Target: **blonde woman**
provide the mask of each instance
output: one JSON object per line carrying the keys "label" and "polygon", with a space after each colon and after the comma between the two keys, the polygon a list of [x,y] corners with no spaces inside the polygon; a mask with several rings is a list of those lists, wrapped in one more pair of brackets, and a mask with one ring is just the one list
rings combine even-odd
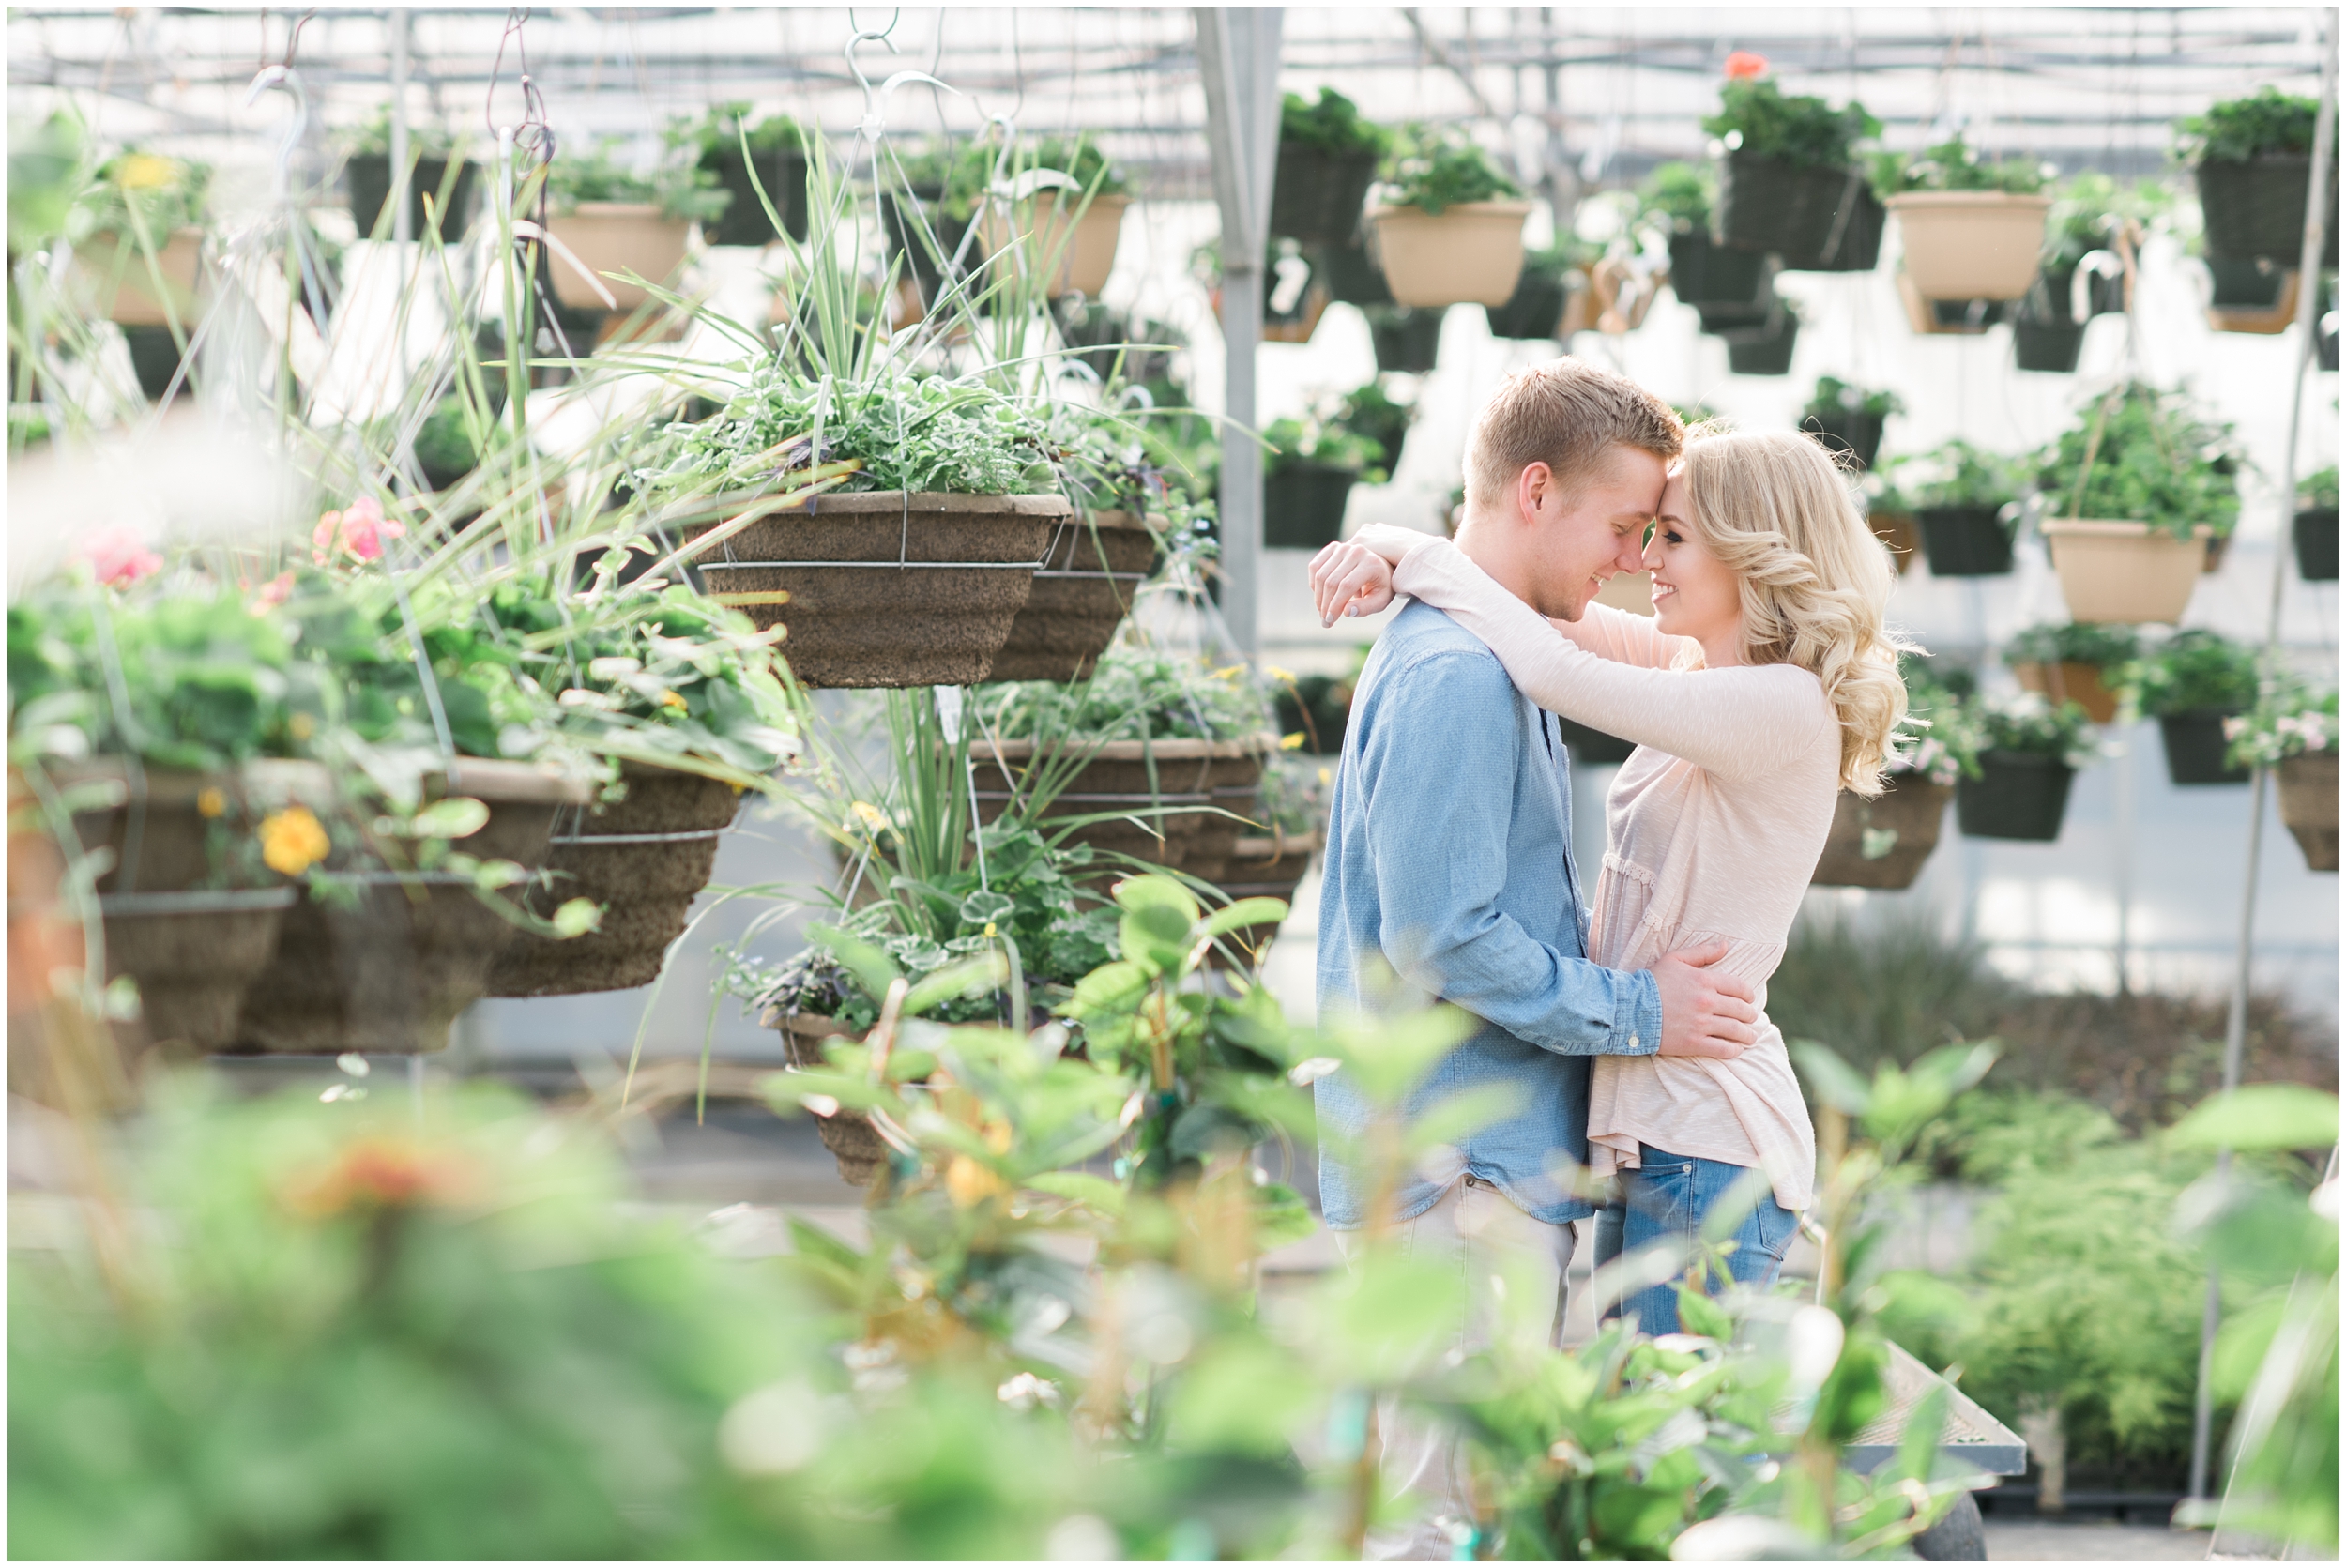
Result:
{"label": "blonde woman", "polygon": [[[1448,540],[1381,525],[1321,551],[1311,571],[1323,623],[1381,609],[1398,593],[1427,602],[1487,644],[1519,691],[1543,708],[1636,743],[1607,799],[1607,847],[1592,905],[1588,957],[1610,969],[1637,971],[1672,951],[1726,946],[1716,968],[1751,983],[1761,1008],[1756,1043],[1732,1058],[1612,1054],[1594,1058],[1587,1134],[1592,1171],[1615,1182],[1597,1231],[1598,1263],[1662,1240],[1692,1244],[1714,1206],[1750,1202],[1728,1263],[1735,1278],[1756,1286],[1772,1282],[1811,1195],[1816,1165],[1813,1128],[1780,1033],[1765,1017],[1765,991],[1826,840],[1841,788],[1874,796],[1906,703],[1895,659],[1904,644],[1883,625],[1894,572],[1840,473],[1819,445],[1796,434],[1724,434],[1710,426],[1693,432],[1662,493],[1642,563],[1653,574],[1653,617],[1589,602],[1577,620],[1549,620],[1495,582]],[[1667,1286],[1642,1289],[1621,1303],[1651,1333],[1677,1331],[1676,1295]]]}

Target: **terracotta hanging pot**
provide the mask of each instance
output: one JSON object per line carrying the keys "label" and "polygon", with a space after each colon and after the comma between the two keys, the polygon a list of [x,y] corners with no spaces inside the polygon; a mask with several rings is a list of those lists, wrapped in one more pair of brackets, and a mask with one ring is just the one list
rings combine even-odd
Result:
{"label": "terracotta hanging pot", "polygon": [[2070,660],[2049,664],[2037,662],[2018,662],[2010,666],[2021,688],[2043,694],[2057,706],[2064,701],[2076,701],[2096,724],[2109,724],[2116,720],[2120,697],[2107,683],[2100,666]]}
{"label": "terracotta hanging pot", "polygon": [[1155,559],[1158,538],[1138,514],[1110,510],[1058,524],[1046,557],[1001,649],[994,656],[988,679],[1074,681],[1084,677],[1122,624]]}
{"label": "terracotta hanging pot", "polygon": [[1952,788],[1911,772],[1887,776],[1883,794],[1870,800],[1844,790],[1839,796],[1827,844],[1811,881],[1816,884],[1898,891],[1912,886],[1937,845]]}
{"label": "terracotta hanging pot", "polygon": [[2187,540],[2135,522],[2064,519],[2041,525],[2073,620],[2106,623],[2173,623],[2180,620],[2201,576],[2211,529],[2200,526]]}
{"label": "terracotta hanging pot", "polygon": [[1415,206],[1380,206],[1371,209],[1372,234],[1382,271],[1394,300],[1402,306],[1424,308],[1470,303],[1504,307],[1513,297],[1522,269],[1524,251],[1522,229],[1531,204],[1519,200],[1457,204],[1434,216]]}
{"label": "terracotta hanging pot", "polygon": [[[664,216],[654,203],[582,202],[571,211],[551,215],[546,221],[549,232],[571,254],[553,245],[546,246],[551,280],[558,302],[573,310],[631,312],[652,298],[643,286],[608,274],[632,273],[652,283],[667,283],[683,265],[692,228],[687,221]],[[611,295],[608,303],[597,289],[597,282]]]}
{"label": "terracotta hanging pot", "polygon": [[2282,759],[2277,769],[2281,819],[2298,842],[2308,869],[2319,872],[2339,871],[2338,803],[2339,779],[2338,752],[2305,753]]}

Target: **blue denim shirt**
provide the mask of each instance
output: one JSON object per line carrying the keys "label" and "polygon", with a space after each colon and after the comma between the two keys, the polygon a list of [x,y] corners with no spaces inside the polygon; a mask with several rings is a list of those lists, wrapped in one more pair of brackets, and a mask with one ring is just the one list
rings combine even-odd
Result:
{"label": "blue denim shirt", "polygon": [[[1318,930],[1317,997],[1323,1015],[1358,1008],[1363,974],[1380,960],[1406,982],[1484,1019],[1485,1027],[1448,1055],[1413,1092],[1405,1111],[1411,1119],[1466,1090],[1501,1084],[1520,1108],[1457,1144],[1462,1171],[1494,1183],[1532,1218],[1561,1224],[1593,1212],[1553,1178],[1559,1157],[1585,1165],[1591,1057],[1652,1054],[1660,1044],[1661,1012],[1653,975],[1608,970],[1586,959],[1586,916],[1570,851],[1570,764],[1554,720],[1517,691],[1489,648],[1439,610],[1414,601],[1394,617],[1358,682],[1332,802]],[[1362,1226],[1364,1193],[1323,1143],[1320,1181],[1326,1222],[1338,1230]],[[1315,1086],[1321,1125],[1358,1134],[1371,1111],[1341,1072]],[[1397,1193],[1394,1219],[1411,1219],[1440,1199],[1441,1186],[1414,1172]]]}

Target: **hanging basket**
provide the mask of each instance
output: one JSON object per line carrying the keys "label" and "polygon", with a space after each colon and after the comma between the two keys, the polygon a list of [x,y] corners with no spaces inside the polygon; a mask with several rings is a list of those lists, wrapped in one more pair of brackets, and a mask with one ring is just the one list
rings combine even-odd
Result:
{"label": "hanging basket", "polygon": [[1903,512],[1873,511],[1867,517],[1868,527],[1883,543],[1892,555],[1897,571],[1902,575],[1910,571],[1922,548],[1922,535],[1914,515]]}
{"label": "hanging basket", "polygon": [[[2309,157],[2264,157],[2246,161],[2203,160],[2195,170],[2201,209],[2206,253],[2212,259],[2256,261],[2261,259],[2294,266],[2301,258],[2311,163]],[[2338,175],[2333,168],[2330,177],[2327,229],[2323,266],[2335,269],[2339,264]]]}
{"label": "hanging basket", "polygon": [[1885,776],[1883,794],[1870,800],[1844,790],[1839,796],[1828,841],[1811,880],[1812,884],[1893,891],[1912,887],[1939,842],[1951,787],[1911,773]]}
{"label": "hanging basket", "polygon": [[[1277,748],[1277,737],[1266,734],[1231,740],[1170,739],[1152,741],[1069,742],[1088,757],[1044,814],[1045,819],[1119,814],[1074,829],[1067,842],[1089,845],[1098,856],[1122,855],[1212,882],[1233,852],[1268,758]],[[983,824],[997,820],[1012,804],[1013,785],[1035,759],[1035,743],[1026,740],[983,740],[971,746],[978,814]],[[1128,868],[1102,860],[1097,875],[1121,876]]]}
{"label": "hanging basket", "polygon": [[556,822],[544,865],[554,883],[532,890],[528,907],[543,919],[569,899],[587,896],[604,907],[598,930],[568,940],[521,932],[498,953],[488,976],[487,996],[514,997],[576,995],[647,986],[659,977],[669,947],[685,929],[691,905],[711,878],[720,838],[739,815],[742,793],[731,784],[688,772],[629,761],[622,764],[626,798],[602,806],[566,808]]}
{"label": "hanging basket", "polygon": [[2201,526],[2186,540],[2140,523],[2064,519],[2041,525],[2073,620],[2106,623],[2173,623],[2180,620],[2201,576],[2211,530]]}
{"label": "hanging basket", "polygon": [[199,1054],[220,1051],[233,1043],[246,991],[267,969],[278,946],[281,924],[299,894],[296,888],[103,894],[99,901],[103,922],[109,980],[128,977],[137,985],[145,1037],[155,1045]]}
{"label": "hanging basket", "polygon": [[2338,801],[2339,781],[2338,752],[2305,753],[2282,759],[2277,767],[2281,818],[2299,845],[2308,869],[2317,872],[2339,871]]}
{"label": "hanging basket", "polygon": [[[983,680],[1027,600],[1057,522],[1073,510],[1059,495],[983,495],[891,492],[833,493],[812,497],[804,507],[766,517],[693,558],[716,601],[742,609],[760,629],[787,625],[785,655],[800,682],[815,687],[895,687],[975,684]],[[737,496],[696,505],[692,512],[670,518],[695,539],[754,498]]]}
{"label": "hanging basket", "polygon": [[989,672],[989,680],[1076,680],[1084,677],[1111,641],[1154,562],[1158,539],[1138,514],[1111,510],[1057,525],[1044,565],[1036,572],[1032,587]]}
{"label": "hanging basket", "polygon": [[[1294,835],[1275,831],[1271,837],[1242,836],[1237,839],[1217,886],[1230,902],[1257,897],[1274,898],[1291,904],[1320,841],[1316,832]],[[1249,966],[1258,967],[1281,927],[1282,921],[1269,921],[1236,929],[1223,939],[1243,955]],[[1217,948],[1208,955],[1214,967],[1226,967],[1227,960]]]}
{"label": "hanging basket", "polygon": [[2028,753],[1988,751],[1978,758],[1982,776],[1960,778],[1956,790],[1958,829],[1965,836],[2031,842],[2052,842],[2058,840],[2075,771],[2061,758]]}
{"label": "hanging basket", "polygon": [[1790,373],[1801,321],[1787,311],[1768,326],[1751,328],[1730,328],[1721,333],[1727,343],[1730,374],[1780,376]]}
{"label": "hanging basket", "polygon": [[1881,206],[1871,191],[1862,172],[1854,168],[1798,165],[1781,160],[1736,151],[1720,161],[1714,239],[1723,246],[1753,252],[1775,252],[1786,270],[1869,271],[1877,265],[1883,224]]}
{"label": "hanging basket", "polygon": [[[454,1018],[486,992],[491,966],[519,929],[477,892],[470,878],[452,872],[312,873],[338,885],[328,897],[310,897],[286,911],[269,966],[246,991],[232,1051],[257,1054],[428,1054],[446,1049]],[[465,852],[484,860],[510,860],[533,870],[543,865],[556,814],[562,806],[586,803],[586,786],[525,765],[462,759],[448,769],[439,793],[480,799],[491,808],[487,825],[461,842]]]}
{"label": "hanging basket", "polygon": [[982,216],[980,242],[990,254],[1000,255],[1014,236],[1020,239],[1026,268],[1037,274],[1051,266],[1045,291],[1053,299],[1075,292],[1092,299],[1100,297],[1113,269],[1124,213],[1132,199],[1120,194],[1096,194],[1086,204],[1079,191],[1041,190],[1009,215],[990,205]]}
{"label": "hanging basket", "polygon": [[1564,329],[1567,303],[1576,293],[1586,293],[1587,277],[1576,270],[1561,274],[1537,273],[1526,268],[1507,303],[1497,307],[1485,307],[1489,330],[1494,338],[1517,341],[1556,340]]}
{"label": "hanging basket", "polygon": [[1930,299],[1922,294],[1911,277],[1901,269],[1893,273],[1911,329],[1918,334],[1980,336],[2005,318],[2007,304],[1984,298],[1963,299]]}
{"label": "hanging basket", "polygon": [[1875,466],[1883,436],[1884,417],[1845,408],[1832,416],[1806,415],[1801,427],[1830,452],[1852,454],[1859,470],[1870,470]]}
{"label": "hanging basket", "polygon": [[1394,297],[1379,263],[1363,241],[1323,246],[1311,258],[1317,275],[1324,281],[1334,301],[1363,307],[1394,304]]}
{"label": "hanging basket", "polygon": [[2236,784],[2248,784],[2251,774],[2247,768],[2232,766],[2226,759],[2228,741],[2223,728],[2226,718],[2238,716],[2234,710],[2204,708],[2162,715],[2159,720],[2169,778],[2177,786]]}
{"label": "hanging basket", "polygon": [[2295,319],[2299,275],[2294,269],[2279,270],[2261,262],[2208,260],[2206,264],[2211,281],[2207,319],[2213,330],[2251,335],[2276,335],[2285,332]]}
{"label": "hanging basket", "polygon": [[2077,702],[2096,724],[2109,724],[2116,721],[2120,696],[2107,684],[2101,666],[2071,661],[2049,664],[2037,662],[2016,662],[2010,667],[2021,688],[2043,694],[2056,706],[2065,701]]}
{"label": "hanging basket", "polygon": [[[643,203],[584,202],[569,212],[553,215],[547,221],[548,231],[587,269],[583,273],[559,248],[546,246],[551,279],[556,300],[571,309],[633,311],[652,298],[644,286],[622,280],[630,272],[652,283],[666,283],[683,265],[692,227],[687,221],[663,216],[657,205]],[[612,296],[608,306],[594,285],[596,281]]]}
{"label": "hanging basket", "polygon": [[[824,1146],[832,1153],[842,1180],[852,1187],[868,1186],[887,1163],[892,1150],[865,1116],[842,1108],[830,1115],[815,1115],[815,1124]],[[768,1021],[780,1030],[791,1067],[828,1069],[823,1048],[826,1041],[844,1036],[852,1037],[855,1031],[835,1019],[808,1014],[769,1014]]]}
{"label": "hanging basket", "polygon": [[[354,154],[348,161],[349,209],[360,238],[373,237],[380,224],[383,238],[391,239],[395,229],[384,213],[389,203],[392,184],[390,161],[387,154]],[[434,217],[426,207],[436,203],[448,179],[449,160],[443,157],[427,156],[417,159],[407,191],[410,235],[419,241],[435,230]],[[478,165],[461,159],[445,205],[436,213],[436,235],[444,243],[461,240],[469,223]]]}
{"label": "hanging basket", "polygon": [[2301,579],[2309,582],[2335,582],[2338,580],[2339,551],[2339,510],[2336,508],[2311,508],[2296,510],[2293,520],[2293,539]]}
{"label": "hanging basket", "polygon": [[[183,362],[179,343],[167,326],[128,326],[120,328],[129,354],[135,377],[144,395],[152,401],[161,401],[171,388]],[[190,379],[180,378],[175,395],[187,395],[192,387]]]}
{"label": "hanging basket", "polygon": [[1919,508],[1915,514],[1921,527],[1926,558],[1934,576],[1998,576],[2013,571],[2012,538],[2000,519],[1998,508],[1968,507]]}
{"label": "hanging basket", "polygon": [[1293,238],[1306,244],[1348,246],[1359,230],[1368,191],[1375,179],[1378,154],[1373,150],[1333,155],[1309,145],[1282,139],[1277,149],[1269,231],[1272,236]]}
{"label": "hanging basket", "polygon": [[1585,765],[1616,765],[1626,762],[1636,748],[1635,743],[1557,715],[1556,720],[1561,739],[1567,748],[1568,759],[1571,763]]}
{"label": "hanging basket", "polygon": [[[807,187],[808,159],[797,149],[780,149],[755,154],[755,179],[738,142],[730,141],[704,155],[699,167],[714,174],[720,187],[730,192],[732,198],[719,218],[703,225],[704,240],[710,245],[765,247],[778,237],[765,205],[769,202],[790,237],[803,243],[809,236]],[[757,187],[765,189],[762,202]]]}
{"label": "hanging basket", "polygon": [[[175,313],[184,330],[191,331],[196,322],[204,233],[197,227],[175,229],[156,250],[152,268],[133,236],[98,234],[77,250],[73,265],[76,293],[89,298],[91,314],[126,327],[167,327]],[[171,311],[156,291],[159,281]]]}
{"label": "hanging basket", "polygon": [[2039,373],[2074,373],[2078,367],[2087,328],[2080,325],[2053,324],[2017,320],[2012,324],[2016,366],[2019,371]]}
{"label": "hanging basket", "polygon": [[1349,494],[1359,476],[1356,469],[1298,460],[1286,462],[1264,478],[1263,544],[1270,548],[1316,550],[1341,538]]}
{"label": "hanging basket", "polygon": [[1373,241],[1393,298],[1401,305],[1423,308],[1465,303],[1504,306],[1514,295],[1524,264],[1523,224],[1531,205],[1521,200],[1456,204],[1433,216],[1415,206],[1380,206],[1371,209]]}
{"label": "hanging basket", "polygon": [[1380,373],[1428,373],[1437,367],[1444,310],[1417,310],[1406,308],[1371,309],[1367,312],[1378,369]]}
{"label": "hanging basket", "polygon": [[1885,205],[1898,219],[1903,238],[1903,269],[1920,294],[1930,299],[2017,300],[2028,293],[2037,278],[2047,216],[2053,203],[2049,196],[1992,191],[1921,190],[1891,195]]}
{"label": "hanging basket", "polygon": [[[1679,302],[1699,308],[1737,308],[1753,312],[1749,322],[1722,321],[1720,325],[1745,325],[1765,318],[1768,268],[1766,253],[1714,245],[1707,232],[1699,230],[1669,236],[1669,282]],[[1705,329],[1713,325],[1706,313]]]}

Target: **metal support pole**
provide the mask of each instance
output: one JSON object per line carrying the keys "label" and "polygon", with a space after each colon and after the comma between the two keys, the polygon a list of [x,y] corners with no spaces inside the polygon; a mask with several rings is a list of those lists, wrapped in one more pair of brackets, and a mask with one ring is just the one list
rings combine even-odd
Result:
{"label": "metal support pole", "polygon": [[[1200,70],[1208,109],[1208,133],[1221,227],[1223,282],[1221,317],[1226,347],[1226,419],[1250,432],[1256,425],[1256,356],[1261,334],[1265,255],[1279,120],[1278,71],[1282,13],[1277,8],[1193,8]],[[1219,508],[1224,617],[1240,651],[1252,658],[1259,648],[1259,572],[1263,505],[1261,450],[1248,435],[1231,430],[1224,435]]]}
{"label": "metal support pole", "polygon": [[410,142],[406,102],[410,66],[409,61],[411,14],[405,8],[396,8],[389,13],[390,49],[390,195],[394,215],[393,236],[403,247],[414,238],[408,191]]}
{"label": "metal support pole", "polygon": [[[2323,86],[2314,136],[2301,247],[2291,419],[2280,467],[2279,520],[2267,609],[2264,682],[2269,692],[2279,644],[2282,600],[2291,556],[2289,545],[2307,375],[2315,357],[2321,263],[2331,216],[2327,205],[2330,175],[2336,162],[2337,70],[2336,10],[2321,9]],[[2252,778],[2247,845],[2233,981],[2228,1012],[2222,1085],[2228,1092],[2241,1083],[2269,769],[2259,766]],[[2204,1302],[2189,1484],[2192,1499],[2208,1497],[2213,1418],[2213,1350],[2221,1317],[2219,1278],[2211,1269]],[[2217,1167],[2219,1180],[2230,1172],[2232,1150],[2218,1150]]]}

